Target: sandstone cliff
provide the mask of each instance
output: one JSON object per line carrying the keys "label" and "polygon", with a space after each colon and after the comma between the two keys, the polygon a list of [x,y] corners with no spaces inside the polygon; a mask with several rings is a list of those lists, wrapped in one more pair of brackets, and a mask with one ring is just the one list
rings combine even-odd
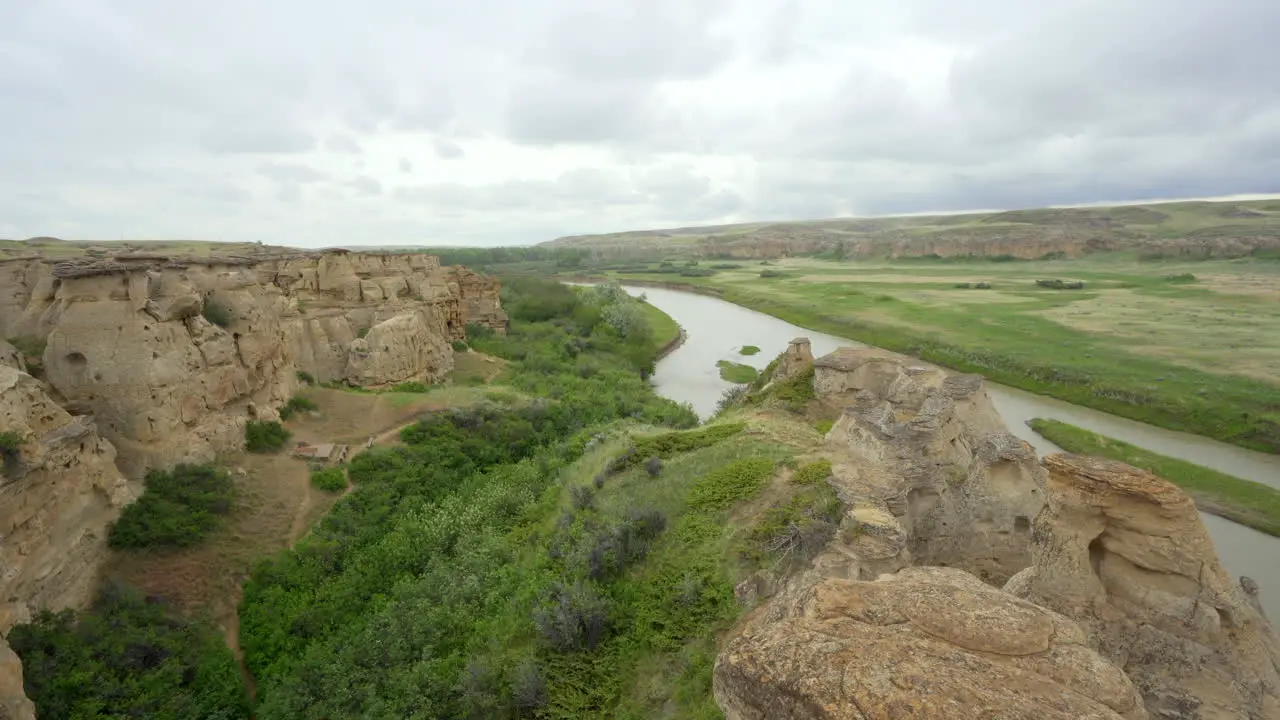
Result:
{"label": "sandstone cliff", "polygon": [[1222,568],[1190,498],[1172,484],[1119,463],[1055,455],[1040,463],[1027,445],[1007,434],[977,377],[952,374],[879,350],[847,348],[813,361],[817,399],[843,411],[827,436],[824,450],[834,467],[829,481],[848,508],[841,526],[807,569],[787,579],[759,572],[738,586],[736,596],[751,608],[720,651],[712,678],[715,695],[728,720],[787,718],[870,720],[1000,718],[1010,720],[1105,718],[1184,720],[1280,720],[1280,643],[1247,588],[1236,585]]}
{"label": "sandstone cliff", "polygon": [[1142,691],[1149,711],[1156,717],[1181,720],[1242,718],[1263,719],[1280,718],[1280,641],[1248,595],[1223,569],[1191,499],[1173,484],[1121,463],[1083,456],[1053,455],[1043,461],[1049,469],[1048,507],[1036,518],[1033,546],[1034,565],[1011,579],[1006,590],[1079,620],[1086,627],[1093,645],[1124,668]]}
{"label": "sandstone cliff", "polygon": [[451,341],[465,338],[465,325],[476,322],[505,332],[506,317],[500,306],[496,281],[460,268],[444,269],[433,255],[331,252],[177,259],[131,252],[93,261],[49,263],[35,258],[0,262],[0,327],[5,335],[44,343],[43,373],[61,403],[73,412],[94,415],[102,432],[119,449],[121,466],[130,477],[140,477],[148,468],[211,460],[217,452],[239,446],[247,419],[275,419],[275,410],[296,390],[298,372],[326,381],[378,386],[414,379],[436,381],[452,368]]}
{"label": "sandstone cliff", "polygon": [[[91,417],[72,417],[50,398],[39,381],[16,369],[0,365],[0,434],[7,439],[0,449],[0,629],[1,635],[15,624],[29,619],[34,610],[84,606],[89,601],[106,548],[107,526],[117,518],[122,507],[134,499],[135,493],[115,465],[116,452],[110,443],[99,435]],[[0,717],[25,718],[35,717],[29,701],[23,696],[20,663],[7,645],[0,641]]]}

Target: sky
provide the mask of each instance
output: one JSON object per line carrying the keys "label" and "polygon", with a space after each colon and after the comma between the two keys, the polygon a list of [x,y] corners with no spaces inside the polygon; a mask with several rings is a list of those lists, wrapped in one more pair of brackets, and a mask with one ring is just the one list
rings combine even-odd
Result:
{"label": "sky", "polygon": [[529,244],[563,235],[699,224],[1036,206],[1280,191],[1280,3],[1270,0],[964,0],[365,0],[225,0],[197,4],[167,0],[0,0],[0,238],[51,235],[71,239],[207,239],[301,246]]}

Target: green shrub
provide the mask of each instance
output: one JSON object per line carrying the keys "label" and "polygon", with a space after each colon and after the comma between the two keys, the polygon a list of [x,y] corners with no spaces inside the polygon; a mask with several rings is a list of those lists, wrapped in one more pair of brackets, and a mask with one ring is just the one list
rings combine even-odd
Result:
{"label": "green shrub", "polygon": [[211,466],[181,464],[169,471],[153,470],[146,475],[144,494],[135,502],[125,507],[120,517],[112,526],[108,535],[109,546],[116,548],[138,548],[162,546],[185,547],[196,544],[217,526],[219,516],[227,514],[231,509],[234,496],[234,484],[227,473]]}
{"label": "green shrub", "polygon": [[459,353],[466,352],[469,348],[468,344],[464,341],[460,340],[454,340],[451,344],[454,351]]}
{"label": "green shrub", "polygon": [[295,372],[297,379],[301,382],[308,385],[314,385],[316,382],[315,378],[309,373],[300,370]]}
{"label": "green shrub", "polygon": [[759,564],[772,560],[788,564],[808,561],[825,547],[835,532],[844,514],[844,507],[831,486],[821,485],[799,493],[786,502],[771,507],[760,520],[738,543],[738,552],[744,559]]}
{"label": "green shrub", "polygon": [[774,461],[766,458],[750,458],[731,463],[708,473],[696,481],[690,491],[688,501],[690,506],[699,509],[721,509],[727,507],[740,500],[751,497],[765,485],[774,472],[775,466]]}
{"label": "green shrub", "polygon": [[284,447],[292,435],[279,422],[271,421],[248,421],[245,427],[245,447],[249,452],[262,453],[276,452]]}
{"label": "green shrub", "polygon": [[203,303],[202,314],[207,321],[221,328],[226,328],[230,326],[233,320],[230,309],[222,303],[211,297],[205,299]]}
{"label": "green shrub", "polygon": [[814,423],[815,429],[824,436],[831,430],[834,425],[834,420],[820,420]]}
{"label": "green shrub", "polygon": [[805,464],[796,470],[792,480],[795,484],[806,485],[810,485],[822,482],[832,475],[832,470],[831,461],[824,459]]}
{"label": "green shrub", "polygon": [[0,432],[0,453],[5,454],[16,454],[25,443],[23,436],[16,432],[12,431]]}
{"label": "green shrub", "polygon": [[300,395],[294,395],[289,400],[279,411],[280,416],[282,420],[288,420],[298,413],[316,410],[318,409],[318,405],[310,399]]}
{"label": "green shrub", "polygon": [[393,386],[392,391],[402,393],[418,393],[418,394],[431,392],[432,386],[420,381],[407,381]]}
{"label": "green shrub", "polygon": [[609,464],[608,471],[612,473],[620,473],[653,457],[669,458],[674,455],[714,445],[741,432],[746,427],[744,422],[711,425],[694,430],[665,433],[659,435],[637,438],[629,449]]}
{"label": "green shrub", "polygon": [[310,475],[310,480],[313,485],[321,490],[328,492],[338,492],[346,489],[347,485],[346,473],[343,468],[334,466],[312,471]]}
{"label": "green shrub", "polygon": [[767,269],[759,272],[759,277],[766,279],[782,278],[786,276],[786,273],[778,270],[771,269]]}
{"label": "green shrub", "polygon": [[40,718],[142,718],[206,720],[233,720],[250,718],[250,707],[235,660],[216,628],[182,620],[162,603],[143,598],[139,592],[109,585],[88,611],[42,612],[28,624],[14,626],[7,639],[22,661],[24,687]]}
{"label": "green shrub", "polygon": [[358,330],[356,334],[356,339],[361,339],[365,338],[368,334],[371,328],[367,327],[363,327]]}

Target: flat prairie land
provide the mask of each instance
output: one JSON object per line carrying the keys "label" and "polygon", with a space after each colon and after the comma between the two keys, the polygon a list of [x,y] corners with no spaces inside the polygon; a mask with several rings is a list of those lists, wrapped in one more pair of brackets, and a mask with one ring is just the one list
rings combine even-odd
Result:
{"label": "flat prairie land", "polygon": [[[840,261],[805,258],[760,261],[702,262],[700,266],[716,268],[709,277],[684,277],[638,265],[605,273],[622,281],[644,280],[711,290],[729,300],[809,328],[908,353],[960,370],[981,373],[993,380],[1128,417],[1261,450],[1280,453],[1280,262],[1258,258],[1193,261],[1141,260],[1133,253],[1106,253],[1075,259],[1022,261],[931,259]],[[1036,284],[1043,279],[1083,283],[1083,289],[1056,289]]]}

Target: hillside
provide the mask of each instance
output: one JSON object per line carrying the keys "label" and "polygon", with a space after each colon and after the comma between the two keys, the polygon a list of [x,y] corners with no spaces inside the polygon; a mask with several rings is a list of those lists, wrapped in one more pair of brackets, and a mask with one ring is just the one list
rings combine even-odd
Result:
{"label": "hillside", "polygon": [[590,249],[597,257],[612,258],[659,255],[765,259],[801,255],[827,254],[837,258],[889,258],[931,256],[1006,256],[1014,258],[1075,257],[1088,253],[1125,250],[1153,256],[1204,257],[1239,257],[1259,252],[1280,252],[1280,199],[1245,201],[1196,201],[1103,207],[1055,208],[943,215],[854,218],[677,228],[563,237],[541,244],[545,247]]}

